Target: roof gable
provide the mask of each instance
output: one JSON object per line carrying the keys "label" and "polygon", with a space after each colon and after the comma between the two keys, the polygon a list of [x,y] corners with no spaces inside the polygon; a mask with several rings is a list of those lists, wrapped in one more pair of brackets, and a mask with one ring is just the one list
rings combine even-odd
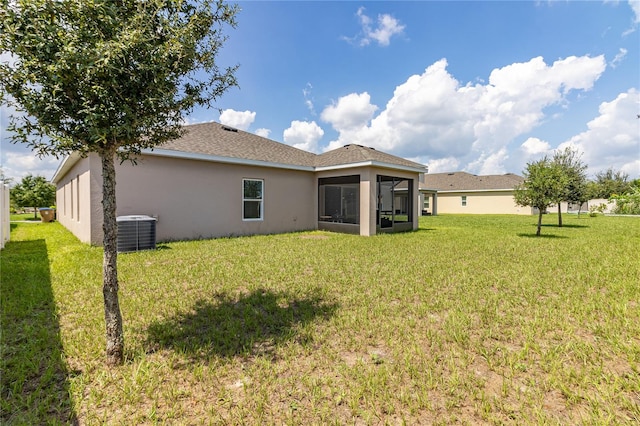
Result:
{"label": "roof gable", "polygon": [[324,153],[317,156],[315,164],[316,167],[328,167],[352,164],[367,163],[383,164],[409,168],[418,168],[425,172],[427,167],[420,164],[409,160],[379,151],[373,148],[355,144],[350,144]]}

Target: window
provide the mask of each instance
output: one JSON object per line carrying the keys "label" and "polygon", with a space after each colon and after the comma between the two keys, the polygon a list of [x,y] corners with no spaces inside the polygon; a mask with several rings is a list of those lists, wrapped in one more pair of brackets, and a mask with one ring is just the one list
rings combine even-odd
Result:
{"label": "window", "polygon": [[243,220],[263,220],[263,193],[264,181],[255,179],[243,179]]}
{"label": "window", "polygon": [[77,175],[76,179],[76,183],[75,187],[76,191],[76,220],[80,222],[80,182],[79,175]]}
{"label": "window", "polygon": [[74,203],[74,197],[75,193],[74,188],[74,180],[72,179],[69,184],[70,186],[70,208],[71,212],[70,213],[71,219],[74,219],[74,210],[75,212]]}
{"label": "window", "polygon": [[467,196],[461,196],[461,205],[463,206],[467,206]]}
{"label": "window", "polygon": [[334,222],[355,224],[359,224],[360,194],[360,175],[352,175],[346,176],[319,179],[319,220],[326,222]]}
{"label": "window", "polygon": [[430,208],[430,196],[426,195],[424,195],[423,205],[423,209],[427,210],[428,209]]}

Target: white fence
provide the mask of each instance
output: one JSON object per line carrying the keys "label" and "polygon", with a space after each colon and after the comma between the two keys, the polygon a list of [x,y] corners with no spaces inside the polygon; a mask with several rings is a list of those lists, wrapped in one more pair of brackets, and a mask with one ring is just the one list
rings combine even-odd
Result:
{"label": "white fence", "polygon": [[10,237],[10,191],[9,186],[0,181],[0,249],[4,247],[5,243],[9,241]]}

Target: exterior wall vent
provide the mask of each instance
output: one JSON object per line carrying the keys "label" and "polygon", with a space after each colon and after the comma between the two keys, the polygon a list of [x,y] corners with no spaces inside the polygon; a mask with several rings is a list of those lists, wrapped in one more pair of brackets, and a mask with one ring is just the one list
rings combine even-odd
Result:
{"label": "exterior wall vent", "polygon": [[153,217],[144,215],[130,215],[126,216],[121,216],[117,217],[118,234],[117,239],[117,252],[129,252],[152,249],[156,249],[156,223],[157,219]]}

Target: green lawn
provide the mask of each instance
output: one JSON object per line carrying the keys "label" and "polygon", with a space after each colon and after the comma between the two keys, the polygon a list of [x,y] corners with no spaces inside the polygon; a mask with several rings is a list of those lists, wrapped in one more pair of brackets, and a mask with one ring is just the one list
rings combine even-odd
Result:
{"label": "green lawn", "polygon": [[192,424],[639,424],[640,416],[640,217],[563,216],[565,227],[557,228],[557,215],[544,216],[543,237],[535,238],[537,217],[445,215],[421,218],[419,232],[367,237],[318,232],[160,244],[159,250],[119,255],[120,299],[125,323],[126,365],[111,369],[104,366],[104,328],[101,282],[102,249],[82,245],[58,223],[12,224],[12,238],[1,254],[2,350],[2,424]]}
{"label": "green lawn", "polygon": [[33,213],[21,213],[17,214],[10,214],[10,221],[41,221],[41,218],[39,214],[34,215]]}

